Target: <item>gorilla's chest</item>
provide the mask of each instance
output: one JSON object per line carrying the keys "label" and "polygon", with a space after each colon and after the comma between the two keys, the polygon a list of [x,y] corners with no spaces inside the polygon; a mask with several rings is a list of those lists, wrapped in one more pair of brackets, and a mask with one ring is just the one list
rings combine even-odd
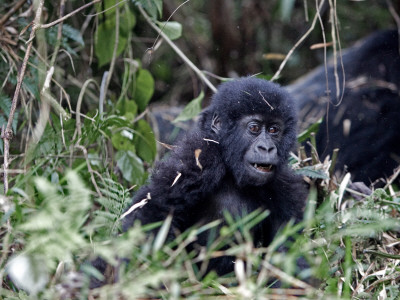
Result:
{"label": "gorilla's chest", "polygon": [[265,209],[261,203],[255,199],[257,198],[248,193],[245,192],[229,185],[225,185],[205,199],[204,198],[203,205],[203,209],[207,212],[206,217],[207,221],[211,221],[217,219],[223,219],[225,212],[229,214],[234,218],[242,217],[255,210],[259,208]]}
{"label": "gorilla's chest", "polygon": [[[197,220],[193,223],[202,224],[207,224],[215,220],[222,220],[224,225],[225,215],[227,213],[236,221],[257,209],[261,211],[267,210],[266,203],[259,200],[264,198],[249,192],[238,189],[229,185],[225,185],[211,195],[203,199],[202,204],[198,209]],[[269,215],[268,217],[253,227],[252,232],[254,242],[258,244],[265,241],[267,244],[272,240],[273,233],[271,221],[273,221]],[[206,244],[206,240],[208,239],[208,232],[198,239],[200,244]]]}

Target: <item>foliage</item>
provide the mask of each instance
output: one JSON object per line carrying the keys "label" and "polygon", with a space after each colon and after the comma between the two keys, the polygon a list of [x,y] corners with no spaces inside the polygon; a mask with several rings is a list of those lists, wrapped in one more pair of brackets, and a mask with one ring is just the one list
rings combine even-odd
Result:
{"label": "foliage", "polygon": [[131,198],[129,191],[123,187],[120,183],[116,182],[109,178],[106,178],[100,182],[100,190],[103,196],[96,199],[97,202],[101,205],[102,209],[99,209],[94,212],[94,220],[89,224],[90,232],[101,237],[106,236],[111,236],[121,231],[120,218],[132,199]]}
{"label": "foliage", "polygon": [[[62,24],[40,29],[35,37],[12,126],[15,135],[10,148],[11,158],[8,176],[10,188],[7,194],[0,193],[0,231],[2,254],[0,258],[1,297],[6,299],[171,298],[268,298],[304,296],[310,298],[397,298],[399,289],[398,244],[400,201],[397,187],[393,185],[374,190],[370,196],[351,194],[347,179],[336,179],[329,173],[331,161],[321,162],[301,155],[293,158],[292,165],[309,182],[311,190],[304,220],[301,224],[288,224],[267,249],[252,246],[250,229],[269,213],[256,211],[238,221],[226,214],[226,225],[219,229],[219,221],[183,232],[175,240],[169,241],[166,236],[172,219],[142,227],[138,223],[125,233],[121,229],[121,219],[130,202],[132,191],[145,182],[157,155],[156,142],[147,113],[150,102],[164,96],[179,103],[189,103],[175,122],[191,119],[200,112],[205,93],[196,78],[188,85],[188,69],[157,34],[151,32],[137,6],[142,6],[154,23],[203,69],[229,58],[240,74],[255,74],[249,66],[256,62],[265,75],[270,77],[274,62],[264,62],[259,54],[266,51],[277,52],[294,43],[292,38],[281,41],[287,32],[302,30],[308,26],[294,1],[272,1],[259,4],[268,7],[268,24],[264,24],[272,34],[266,40],[258,18],[245,23],[246,11],[238,0],[233,2],[230,16],[242,26],[230,26],[242,34],[245,46],[223,58],[214,53],[211,31],[211,17],[204,13],[207,2],[198,1],[182,7],[169,22],[161,13],[179,5],[171,1],[149,0],[115,1],[106,0],[70,16]],[[26,1],[0,28],[0,79],[0,127],[7,125],[20,66],[26,52],[32,14],[31,5],[40,1]],[[99,256],[109,264],[118,277],[118,282],[92,290],[88,288],[90,275],[100,279],[109,279],[109,274],[100,274],[88,262]],[[225,254],[236,256],[235,273],[220,277],[205,271],[210,258]],[[214,230],[216,234],[205,249],[189,252],[186,247],[204,230]],[[305,72],[299,66],[321,55],[312,53],[305,46],[306,52],[292,61],[287,71]],[[59,2],[46,0],[43,22],[52,22],[58,19]],[[363,6],[370,16],[371,27],[388,22],[382,10]],[[43,80],[52,65],[55,69],[49,89],[53,101],[43,98]],[[16,1],[2,1],[0,5],[0,15],[6,15]],[[339,4],[339,13],[348,14],[359,3]],[[308,139],[318,128],[318,122],[298,137],[302,141]],[[81,7],[81,1],[68,1],[67,14]],[[245,33],[253,30],[260,29],[256,40],[249,40]],[[281,288],[270,286],[278,277],[283,284]],[[297,262],[307,260],[305,269],[299,271]],[[316,282],[303,282],[311,274]],[[0,154],[4,154],[3,142],[0,138]],[[354,23],[351,17],[342,23]],[[263,10],[252,10],[258,16]],[[286,287],[302,287],[295,290]]]}
{"label": "foliage", "polygon": [[204,97],[204,93],[202,91],[199,96],[192,100],[183,110],[175,119],[173,122],[176,123],[189,120],[193,118],[199,114],[201,110],[201,104]]}

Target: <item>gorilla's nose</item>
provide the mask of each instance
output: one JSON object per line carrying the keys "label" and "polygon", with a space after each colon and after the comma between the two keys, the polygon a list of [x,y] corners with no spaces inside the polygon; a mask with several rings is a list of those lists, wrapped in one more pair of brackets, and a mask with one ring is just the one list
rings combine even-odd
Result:
{"label": "gorilla's nose", "polygon": [[261,153],[266,153],[271,155],[272,154],[276,154],[277,150],[275,145],[271,142],[265,141],[259,141],[256,146],[256,149]]}

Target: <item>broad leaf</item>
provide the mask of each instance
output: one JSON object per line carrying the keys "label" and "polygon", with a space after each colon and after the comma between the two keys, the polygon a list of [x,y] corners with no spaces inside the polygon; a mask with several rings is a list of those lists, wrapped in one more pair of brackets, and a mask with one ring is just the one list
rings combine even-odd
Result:
{"label": "broad leaf", "polygon": [[138,109],[136,102],[128,99],[123,99],[117,102],[116,108],[120,111],[118,112],[125,117],[128,121],[133,121],[137,113]]}
{"label": "broad leaf", "polygon": [[323,118],[320,118],[318,121],[313,124],[307,129],[298,135],[298,142],[301,143],[305,141],[309,138],[310,138],[311,133],[317,133],[319,129],[319,127],[322,122]]}
{"label": "broad leaf", "polygon": [[172,21],[170,22],[157,22],[157,24],[162,31],[167,35],[170,40],[175,40],[181,37],[182,33],[182,26],[181,24],[177,22]]}
{"label": "broad leaf", "polygon": [[132,140],[127,136],[124,133],[124,131],[120,131],[112,136],[111,140],[114,147],[118,150],[130,150],[133,152],[135,152],[135,147]]}
{"label": "broad leaf", "polygon": [[62,28],[62,30],[63,36],[64,36],[78,43],[79,45],[84,46],[84,41],[80,31],[67,24],[64,24]]}
{"label": "broad leaf", "polygon": [[154,84],[155,86],[154,80],[151,74],[148,70],[142,69],[141,68],[138,72],[136,79],[135,86],[134,99],[137,105],[138,105],[139,111],[144,111],[152,96],[154,92]]}
{"label": "broad leaf", "polygon": [[177,123],[177,122],[190,120],[199,114],[201,110],[201,104],[204,97],[204,94],[202,90],[201,92],[198,97],[197,97],[190,102],[173,122],[173,123]]}
{"label": "broad leaf", "polygon": [[117,166],[121,171],[124,179],[132,184],[139,185],[143,183],[145,175],[145,173],[142,160],[134,153],[131,151],[118,151],[116,154]]}
{"label": "broad leaf", "polygon": [[137,4],[142,6],[152,18],[157,19],[157,15],[158,13],[161,18],[162,16],[162,0],[133,0],[133,2]]}
{"label": "broad leaf", "polygon": [[296,173],[300,175],[305,176],[316,179],[329,179],[328,175],[324,173],[324,172],[320,170],[316,170],[313,166],[307,166],[309,167],[304,167],[295,171]]}
{"label": "broad leaf", "polygon": [[[97,30],[95,37],[95,54],[98,59],[99,67],[101,67],[107,64],[111,61],[113,54],[115,42],[116,31],[115,29],[116,25],[115,14],[113,15],[109,15],[106,21],[100,24]],[[129,9],[125,9],[120,15],[119,38],[118,37],[117,57],[125,50],[128,40],[129,35],[134,26],[136,21],[135,16]]]}
{"label": "broad leaf", "polygon": [[155,158],[157,150],[156,143],[153,131],[149,124],[144,120],[139,120],[135,127],[136,132],[134,140],[134,143],[136,147],[136,151],[139,156],[144,160],[148,162],[152,162]]}

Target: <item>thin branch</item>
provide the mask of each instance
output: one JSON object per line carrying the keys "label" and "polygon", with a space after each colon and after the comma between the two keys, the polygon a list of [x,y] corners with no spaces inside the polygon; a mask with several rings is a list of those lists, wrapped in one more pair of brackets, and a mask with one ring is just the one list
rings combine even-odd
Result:
{"label": "thin branch", "polygon": [[7,232],[3,238],[2,253],[0,260],[0,279],[2,283],[3,281],[3,279],[6,268],[4,268],[4,264],[7,259],[9,254],[10,241],[11,231],[9,227],[7,231]]}
{"label": "thin branch", "polygon": [[8,176],[7,172],[9,165],[9,153],[10,141],[13,137],[12,125],[15,113],[16,108],[18,103],[19,94],[21,89],[22,83],[26,70],[27,63],[32,49],[33,41],[36,32],[40,26],[40,20],[44,4],[44,0],[40,0],[38,6],[35,17],[33,22],[33,26],[31,31],[29,40],[22,65],[17,79],[17,84],[15,90],[9,115],[7,126],[5,129],[3,128],[1,135],[4,141],[4,194],[7,194],[8,190]]}
{"label": "thin branch", "polygon": [[327,53],[327,43],[326,38],[324,25],[322,20],[320,12],[318,9],[318,0],[316,0],[317,16],[321,27],[321,31],[323,40],[324,50],[324,64],[325,76],[326,92],[328,96],[330,92],[328,74]]}
{"label": "thin branch", "polygon": [[278,70],[271,79],[271,81],[275,81],[279,76],[284,67],[291,56],[298,47],[311,33],[314,29],[319,15],[325,1],[326,0],[322,0],[318,8],[318,10],[309,29],[296,43],[288,53],[285,58],[282,62]]}
{"label": "thin branch", "polygon": [[[62,34],[63,22],[61,22],[58,28],[56,45],[54,50],[52,58],[50,64],[50,66],[54,66],[56,60],[61,44]],[[65,8],[65,1],[67,0],[61,0],[60,3],[59,17],[63,17]]]}
{"label": "thin branch", "polygon": [[[191,0],[186,0],[186,1],[182,3],[173,11],[165,22],[164,26],[161,28],[161,32],[163,31],[165,27],[168,23],[174,14],[184,5],[190,1]],[[156,39],[153,44],[152,48],[154,49],[160,36],[160,33],[159,33]]]}
{"label": "thin branch", "polygon": [[46,127],[50,112],[50,101],[57,101],[53,99],[50,93],[50,84],[54,71],[54,67],[51,67],[47,73],[46,78],[41,91],[40,96],[42,100],[41,106],[40,113],[37,123],[32,133],[32,137],[33,143],[38,143],[40,139],[43,134]]}
{"label": "thin branch", "polygon": [[297,287],[305,290],[308,292],[312,292],[314,293],[319,292],[312,287],[312,286],[307,283],[296,278],[286,273],[264,260],[262,263],[264,267],[277,277],[286,282],[289,283],[295,287]]}
{"label": "thin branch", "polygon": [[152,28],[164,39],[177,54],[200,78],[215,94],[217,90],[213,84],[207,79],[202,71],[198,69],[182,51],[177,47],[161,29],[155,25],[151,19],[140,5],[138,5],[139,10],[143,16]]}
{"label": "thin branch", "polygon": [[76,133],[78,136],[79,139],[81,135],[81,115],[80,111],[82,102],[83,101],[83,97],[86,91],[89,84],[93,82],[95,85],[96,83],[97,82],[93,79],[90,79],[86,80],[82,87],[78,97],[78,99],[76,107],[76,130],[74,134],[73,139],[77,138],[76,137]]}
{"label": "thin branch", "polygon": [[2,27],[16,11],[20,9],[27,1],[28,0],[21,0],[15,4],[0,20],[0,27]]}
{"label": "thin branch", "polygon": [[[108,87],[111,81],[112,76],[114,69],[117,56],[119,41],[119,37],[120,17],[120,9],[118,5],[115,9],[115,34],[114,47],[112,57],[109,68],[108,73],[105,79],[105,84],[104,88],[102,85],[102,90],[104,98],[103,101],[105,100],[106,92],[107,94]],[[100,109],[99,107],[99,112],[102,112],[103,108],[102,106]],[[103,102],[99,104],[103,105]],[[102,118],[102,115],[100,115],[100,118]]]}
{"label": "thin branch", "polygon": [[123,0],[119,2],[118,2],[115,4],[111,6],[106,9],[103,10],[96,13],[87,15],[87,16],[92,17],[94,17],[105,13],[112,10],[113,9],[123,3],[127,2],[127,0]]}
{"label": "thin branch", "polygon": [[384,188],[385,190],[395,181],[398,176],[399,178],[400,172],[400,166],[398,167],[394,170],[394,174],[391,176],[387,182],[387,183]]}
{"label": "thin branch", "polygon": [[70,17],[74,15],[80,11],[88,7],[97,3],[101,2],[103,0],[95,0],[91,2],[84,5],[72,12],[50,23],[41,25],[40,28],[43,29],[49,28],[53,26],[58,24],[58,23],[62,22]]}
{"label": "thin branch", "polygon": [[91,180],[93,185],[94,186],[99,197],[101,197],[103,196],[98,186],[94,177],[94,173],[95,173],[91,166],[91,165],[86,148],[80,145],[76,145],[73,147],[80,149],[85,157],[88,169],[89,172],[91,176]]}
{"label": "thin branch", "polygon": [[[344,96],[345,86],[345,73],[343,61],[342,56],[340,39],[339,32],[338,21],[336,11],[336,1],[329,0],[331,17],[332,23],[331,31],[333,46],[334,71],[335,82],[336,88],[336,95],[337,103],[333,106],[339,106],[342,102]],[[338,55],[337,53],[339,49],[339,55],[340,65],[342,73],[342,88],[340,92],[340,85],[338,71]]]}
{"label": "thin branch", "polygon": [[100,117],[102,120],[103,109],[104,111],[104,105],[106,94],[106,88],[108,80],[109,71],[105,71],[102,78],[100,89],[99,106],[99,111]]}

